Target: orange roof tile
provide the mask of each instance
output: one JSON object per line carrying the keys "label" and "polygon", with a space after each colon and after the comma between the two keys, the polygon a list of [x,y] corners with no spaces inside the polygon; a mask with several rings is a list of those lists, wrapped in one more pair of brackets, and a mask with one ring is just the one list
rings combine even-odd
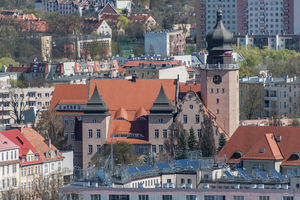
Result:
{"label": "orange roof tile", "polygon": [[[300,152],[300,142],[299,137],[300,127],[290,127],[268,126],[240,126],[235,132],[219,153],[219,156],[223,156],[226,154],[226,159],[227,163],[236,163],[240,162],[240,159],[232,159],[231,156],[237,151],[242,152],[242,158],[257,159],[279,159],[283,158],[282,165],[300,165],[300,159],[293,160],[289,159],[294,152]],[[277,137],[281,137],[280,142],[277,142],[273,139]],[[264,148],[264,153],[259,153],[259,148]]]}
{"label": "orange roof tile", "polygon": [[201,85],[199,84],[194,84],[192,83],[188,84],[184,83],[180,83],[180,93],[186,93],[191,90],[195,92],[196,93],[202,92],[201,91]]}
{"label": "orange roof tile", "polygon": [[47,152],[49,153],[49,151],[57,151],[58,149],[53,145],[52,144],[50,148],[45,142],[45,138],[43,137],[37,132],[34,129],[30,128],[24,128],[22,131],[27,140],[36,148],[43,162],[44,161],[58,159],[62,159],[63,157],[60,152],[59,155],[55,155],[52,159],[51,157],[46,158],[44,153]]}

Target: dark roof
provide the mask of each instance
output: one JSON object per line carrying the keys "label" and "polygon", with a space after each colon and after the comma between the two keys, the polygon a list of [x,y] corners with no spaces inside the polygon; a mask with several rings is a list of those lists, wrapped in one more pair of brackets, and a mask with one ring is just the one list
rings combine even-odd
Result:
{"label": "dark roof", "polygon": [[164,90],[163,85],[161,85],[161,88],[159,93],[156,99],[153,104],[152,109],[151,107],[150,112],[151,114],[156,113],[162,114],[163,113],[168,114],[173,112],[174,111],[173,107],[170,102],[170,101],[167,96]]}
{"label": "dark roof", "polygon": [[232,33],[225,28],[222,21],[222,11],[220,8],[217,12],[217,22],[213,30],[209,32],[206,38],[207,44],[208,44],[207,49],[209,51],[225,51],[234,49],[232,47],[233,37]]}
{"label": "dark roof", "polygon": [[105,103],[99,93],[97,87],[97,85],[95,85],[94,91],[92,96],[88,101],[84,112],[87,113],[105,114],[105,115],[109,114],[108,111],[108,109]]}
{"label": "dark roof", "polygon": [[27,110],[24,110],[24,122],[25,124],[29,123],[34,124],[36,119],[34,110],[35,109],[31,108]]}

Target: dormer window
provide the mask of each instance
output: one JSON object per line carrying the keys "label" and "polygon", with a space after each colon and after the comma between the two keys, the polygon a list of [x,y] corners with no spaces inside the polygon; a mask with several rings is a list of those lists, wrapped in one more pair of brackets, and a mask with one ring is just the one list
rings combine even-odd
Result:
{"label": "dormer window", "polygon": [[265,148],[263,147],[259,149],[259,153],[264,153],[265,152]]}
{"label": "dormer window", "polygon": [[292,161],[299,160],[300,156],[300,154],[297,152],[296,152],[292,154],[291,155],[288,159],[288,161]]}
{"label": "dormer window", "polygon": [[22,162],[25,162],[25,157],[23,157],[22,160]]}
{"label": "dormer window", "polygon": [[118,118],[115,119],[117,120],[126,120],[124,118],[120,117]]}
{"label": "dormer window", "polygon": [[236,151],[236,153],[235,151],[231,157],[233,159],[238,159],[242,157],[242,153],[240,151]]}
{"label": "dormer window", "polygon": [[39,158],[39,156],[37,154],[35,157],[35,160],[38,160]]}

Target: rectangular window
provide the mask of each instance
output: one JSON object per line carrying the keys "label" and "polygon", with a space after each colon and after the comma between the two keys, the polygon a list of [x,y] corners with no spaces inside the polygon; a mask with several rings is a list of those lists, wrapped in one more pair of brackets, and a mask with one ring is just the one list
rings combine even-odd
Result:
{"label": "rectangular window", "polygon": [[200,123],[200,116],[201,115],[197,114],[196,113],[195,118],[196,123]]}
{"label": "rectangular window", "polygon": [[167,129],[163,129],[163,137],[166,138],[167,138]]}
{"label": "rectangular window", "polygon": [[197,129],[197,134],[199,139],[201,136],[201,129]]}
{"label": "rectangular window", "polygon": [[159,145],[159,152],[163,152],[163,145]]}
{"label": "rectangular window", "polygon": [[101,138],[101,130],[99,129],[96,130],[97,134],[97,138]]}
{"label": "rectangular window", "polygon": [[219,195],[205,195],[204,198],[204,200],[225,200],[226,199],[225,196]]}
{"label": "rectangular window", "polygon": [[270,199],[269,196],[259,196],[259,200],[269,200]]}
{"label": "rectangular window", "polygon": [[101,145],[97,145],[97,153],[101,153]]}
{"label": "rectangular window", "polygon": [[235,196],[234,195],[233,200],[244,200],[244,196]]}
{"label": "rectangular window", "polygon": [[139,195],[138,198],[140,200],[149,200],[149,195]]}
{"label": "rectangular window", "polygon": [[91,154],[92,154],[93,150],[93,146],[92,145],[88,145],[88,153]]}
{"label": "rectangular window", "polygon": [[294,200],[294,197],[292,196],[285,196],[284,195],[283,200]]}
{"label": "rectangular window", "polygon": [[99,194],[91,194],[91,200],[101,200],[101,195]]}
{"label": "rectangular window", "polygon": [[186,124],[187,122],[187,115],[183,115],[183,123]]}
{"label": "rectangular window", "polygon": [[129,198],[130,200],[129,195],[109,195],[109,200],[129,200]]}
{"label": "rectangular window", "polygon": [[172,195],[162,195],[162,200],[172,200]]}
{"label": "rectangular window", "polygon": [[155,138],[159,138],[159,130],[157,129],[155,129]]}
{"label": "rectangular window", "polygon": [[186,195],[186,200],[196,200],[196,198],[197,200],[196,195]]}
{"label": "rectangular window", "polygon": [[89,128],[88,133],[89,138],[92,138],[93,136],[93,132],[91,128],[90,130]]}
{"label": "rectangular window", "polygon": [[152,145],[152,152],[155,153],[156,153],[156,145]]}

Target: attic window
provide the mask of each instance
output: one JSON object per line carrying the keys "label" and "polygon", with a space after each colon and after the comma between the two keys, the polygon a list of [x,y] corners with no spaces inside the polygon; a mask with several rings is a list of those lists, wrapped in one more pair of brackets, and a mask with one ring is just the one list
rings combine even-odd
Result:
{"label": "attic window", "polygon": [[3,144],[7,144],[6,140],[5,142],[4,140]]}
{"label": "attic window", "polygon": [[299,159],[300,158],[300,154],[296,152],[297,153],[293,153],[289,158],[288,161],[294,161]]}
{"label": "attic window", "polygon": [[17,138],[16,138],[21,144],[22,146],[24,144],[22,140],[17,136]]}
{"label": "attic window", "polygon": [[259,149],[259,153],[264,153],[265,152],[265,148],[263,147]]}
{"label": "attic window", "polygon": [[127,120],[122,117],[118,117],[120,118],[116,118],[116,120]]}
{"label": "attic window", "polygon": [[139,117],[135,119],[137,120],[135,121],[142,121],[147,119],[144,117]]}
{"label": "attic window", "polygon": [[231,157],[233,159],[238,159],[242,157],[242,153],[238,151],[236,151],[236,153],[235,151]]}

